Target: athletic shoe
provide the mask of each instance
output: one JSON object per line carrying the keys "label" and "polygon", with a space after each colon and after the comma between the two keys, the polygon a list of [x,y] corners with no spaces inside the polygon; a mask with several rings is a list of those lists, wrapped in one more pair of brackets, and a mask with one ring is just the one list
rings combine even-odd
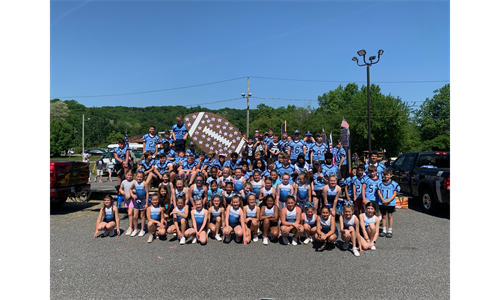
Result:
{"label": "athletic shoe", "polygon": [[262,232],[260,229],[261,228],[258,228],[257,233],[258,235],[263,233]]}
{"label": "athletic shoe", "polygon": [[114,230],[110,230],[112,231],[109,231],[109,237],[112,237],[116,235]]}
{"label": "athletic shoe", "polygon": [[177,233],[175,231],[173,234],[174,237],[177,237]]}
{"label": "athletic shoe", "polygon": [[354,256],[360,256],[360,254],[358,250],[358,249],[353,247],[353,252]]}
{"label": "athletic shoe", "polygon": [[133,229],[129,227],[126,231],[125,234],[126,235],[131,235],[132,231],[133,231]]}
{"label": "athletic shoe", "polygon": [[310,239],[313,244],[315,241],[314,237],[312,236],[311,235]]}
{"label": "athletic shoe", "polygon": [[197,240],[196,237],[192,239],[194,240],[191,241],[192,244],[196,244]]}
{"label": "athletic shoe", "polygon": [[228,243],[231,241],[231,237],[229,234],[227,237],[226,235],[225,242]]}
{"label": "athletic shoe", "polygon": [[263,243],[264,245],[268,245],[269,239],[267,237],[263,237]]}
{"label": "athletic shoe", "polygon": [[235,238],[235,242],[240,243],[242,239],[242,237],[240,236],[236,236]]}
{"label": "athletic shoe", "polygon": [[211,232],[211,230],[209,228],[207,231],[207,236],[209,236]]}
{"label": "athletic shoe", "polygon": [[138,235],[140,237],[144,236],[145,235],[145,231],[143,230],[141,230]]}
{"label": "athletic shoe", "polygon": [[215,234],[215,239],[218,241],[222,241],[222,239],[218,233],[216,236]]}
{"label": "athletic shoe", "polygon": [[382,232],[380,234],[379,232],[379,237],[385,237],[386,235],[386,233]]}
{"label": "athletic shoe", "polygon": [[376,250],[376,248],[374,244],[370,249],[371,250]]}
{"label": "athletic shoe", "polygon": [[133,231],[130,236],[134,237],[135,236],[139,233],[139,230],[133,230]]}
{"label": "athletic shoe", "polygon": [[283,242],[284,245],[288,245],[289,244],[289,240],[287,236],[283,236],[282,238]]}
{"label": "athletic shoe", "polygon": [[186,241],[185,237],[181,237],[180,240],[180,244],[183,245],[187,242]]}
{"label": "athletic shoe", "polygon": [[292,245],[295,246],[297,245],[297,239],[293,237],[292,240]]}
{"label": "athletic shoe", "polygon": [[303,243],[303,244],[307,244],[312,241],[311,240],[310,238],[306,238]]}
{"label": "athletic shoe", "polygon": [[104,232],[102,234],[103,237],[105,237],[109,235],[109,234],[108,230],[104,230]]}
{"label": "athletic shoe", "polygon": [[153,240],[153,235],[150,234],[148,238],[148,241],[146,242],[151,243]]}
{"label": "athletic shoe", "polygon": [[253,236],[253,242],[257,242],[258,240],[258,236],[259,235],[255,234]]}
{"label": "athletic shoe", "polygon": [[388,238],[392,238],[392,232],[391,234],[390,232],[386,234],[387,239]]}

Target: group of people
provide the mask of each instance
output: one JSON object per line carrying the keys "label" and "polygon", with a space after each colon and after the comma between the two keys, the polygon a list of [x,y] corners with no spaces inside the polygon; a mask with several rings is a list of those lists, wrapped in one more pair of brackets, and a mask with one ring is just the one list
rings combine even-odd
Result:
{"label": "group of people", "polygon": [[182,123],[182,118],[178,117],[178,124],[174,125],[171,136],[167,133],[163,141],[154,135],[155,127],[151,126],[148,134],[144,135],[144,156],[135,175],[128,163],[129,152],[123,139],[118,142],[119,146],[114,149],[115,169],[118,175],[118,205],[114,205],[113,197],[109,194],[105,199],[96,224],[95,238],[99,235],[99,231],[121,235],[118,208],[123,204],[127,210],[129,223],[125,234],[132,236],[145,236],[147,227],[149,244],[156,237],[176,235],[181,245],[192,236],[191,243],[206,244],[209,239],[230,242],[233,234],[236,242],[248,243],[257,242],[261,233],[263,245],[281,238],[283,245],[291,244],[296,245],[304,238],[301,244],[318,241],[322,248],[331,249],[340,236],[344,250],[351,248],[354,255],[359,256],[361,251],[376,250],[375,243],[379,237],[392,238],[393,216],[395,209],[395,198],[399,189],[398,184],[391,179],[392,173],[377,161],[378,155],[376,151],[369,153],[369,164],[356,166],[349,175],[345,152],[339,139],[332,152],[322,140],[323,134],[317,134],[314,140],[310,131],[306,132],[304,140],[300,138],[300,133],[297,129],[291,139],[284,133],[281,139],[269,129],[266,142],[260,134],[256,133],[257,146],[253,138],[248,138],[247,145],[241,154],[231,153],[229,161],[224,153],[197,153],[191,143],[188,150],[184,150],[179,140],[186,141],[187,131]]}

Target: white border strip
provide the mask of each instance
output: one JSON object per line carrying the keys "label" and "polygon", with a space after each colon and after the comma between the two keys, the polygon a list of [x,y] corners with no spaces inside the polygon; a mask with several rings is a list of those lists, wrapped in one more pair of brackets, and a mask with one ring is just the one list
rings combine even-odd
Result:
{"label": "white border strip", "polygon": [[236,150],[236,154],[237,153],[239,154],[241,149],[244,145],[245,143],[245,139],[242,137],[240,142]]}
{"label": "white border strip", "polygon": [[189,134],[192,138],[193,131],[194,132],[198,126],[199,122],[201,121],[202,117],[204,114],[204,112],[200,112],[202,113],[199,113],[197,117],[190,130],[189,129]]}

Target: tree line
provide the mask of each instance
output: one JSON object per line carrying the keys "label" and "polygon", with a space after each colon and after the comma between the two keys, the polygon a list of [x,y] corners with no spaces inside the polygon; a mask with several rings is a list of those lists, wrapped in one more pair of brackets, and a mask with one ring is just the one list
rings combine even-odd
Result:
{"label": "tree line", "polygon": [[[214,110],[203,107],[165,106],[133,107],[118,106],[86,107],[74,100],[51,99],[50,104],[50,154],[58,156],[61,152],[71,148],[81,152],[82,132],[82,115],[90,119],[85,125],[85,148],[104,148],[122,138],[127,130],[129,136],[147,133],[150,125],[155,125],[158,131],[169,129],[175,124],[175,117],[202,111],[216,114],[225,118],[242,131],[246,131],[246,109],[225,108]],[[450,150],[450,83],[437,90],[433,91],[433,95],[416,108],[410,106],[399,97],[383,93],[378,85],[372,84],[370,88],[372,150],[387,150],[386,156],[395,156],[400,152],[444,150]],[[360,89],[356,83],[350,83],[344,86],[340,85],[335,89],[318,96],[318,108],[289,105],[274,108],[263,103],[250,110],[249,125],[250,134],[257,128],[263,133],[270,127],[274,128],[275,133],[280,133],[281,124],[286,120],[288,135],[292,134],[297,128],[303,137],[306,130],[311,130],[314,135],[324,129],[329,138],[331,131],[333,140],[340,138],[340,125],[344,117],[349,124],[351,137],[351,149],[361,155],[368,147],[367,88],[364,84]]]}

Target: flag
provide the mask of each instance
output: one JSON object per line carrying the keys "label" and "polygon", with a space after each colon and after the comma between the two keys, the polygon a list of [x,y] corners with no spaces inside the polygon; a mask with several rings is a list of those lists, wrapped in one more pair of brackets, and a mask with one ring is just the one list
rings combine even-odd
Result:
{"label": "flag", "polygon": [[125,133],[125,146],[128,147],[129,147],[129,143],[127,131]]}
{"label": "flag", "polygon": [[324,130],[324,126],[322,126],[323,141],[328,145],[328,142],[325,131]]}
{"label": "flag", "polygon": [[341,127],[345,128],[349,128],[349,125],[346,121],[344,117],[343,120],[341,124]]}
{"label": "flag", "polygon": [[333,153],[333,146],[332,133],[330,133],[330,139],[329,148],[331,153]]}
{"label": "flag", "polygon": [[286,132],[286,121],[285,119],[284,123],[281,124],[281,134],[283,135],[284,132]]}

